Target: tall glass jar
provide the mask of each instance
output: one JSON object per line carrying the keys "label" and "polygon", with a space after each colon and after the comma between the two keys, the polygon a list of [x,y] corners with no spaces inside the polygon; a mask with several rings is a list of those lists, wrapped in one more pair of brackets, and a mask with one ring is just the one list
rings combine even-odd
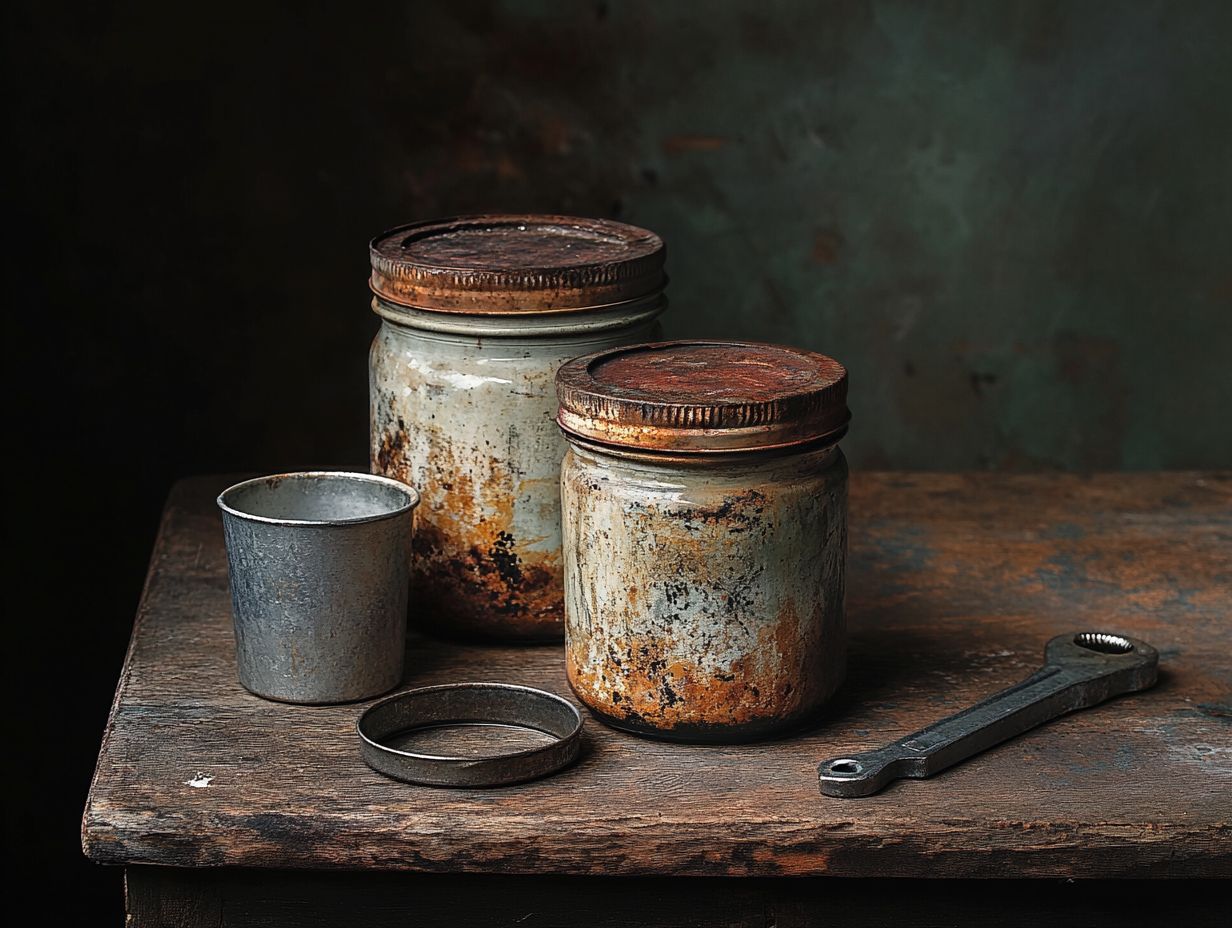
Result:
{"label": "tall glass jar", "polygon": [[605,351],[566,363],[558,374],[559,422],[571,445],[562,468],[566,603],[566,669],[575,694],[602,720],[623,730],[673,740],[726,742],[763,737],[799,726],[814,716],[843,680],[846,659],[845,590],[847,466],[836,442],[847,429],[846,370],[824,355],[771,345],[695,341],[652,344]]}
{"label": "tall glass jar", "polygon": [[663,243],[655,234],[622,223],[554,216],[502,215],[457,218],[407,225],[382,234],[371,243],[373,310],[383,319],[370,353],[371,470],[407,483],[420,492],[412,565],[413,614],[429,632],[510,641],[560,640],[564,629],[558,468],[567,446],[553,422],[556,406],[552,379],[561,363],[575,356],[654,337],[664,305]]}

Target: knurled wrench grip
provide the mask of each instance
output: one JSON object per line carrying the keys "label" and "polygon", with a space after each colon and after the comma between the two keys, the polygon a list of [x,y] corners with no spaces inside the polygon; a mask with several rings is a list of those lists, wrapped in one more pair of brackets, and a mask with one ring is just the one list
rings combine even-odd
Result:
{"label": "knurled wrench grip", "polygon": [[869,796],[897,778],[927,778],[1004,741],[1069,712],[1094,706],[1115,696],[1150,688],[1157,680],[1158,653],[1152,646],[1138,639],[1098,632],[1059,635],[1046,644],[1044,666],[1021,682],[969,708],[877,750],[835,758],[821,763],[818,768],[820,791],[827,796],[850,798]]}

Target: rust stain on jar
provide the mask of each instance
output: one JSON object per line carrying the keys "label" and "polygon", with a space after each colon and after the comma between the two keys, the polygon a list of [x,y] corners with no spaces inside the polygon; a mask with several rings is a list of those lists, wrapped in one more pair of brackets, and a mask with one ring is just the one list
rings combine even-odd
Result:
{"label": "rust stain on jar", "polygon": [[732,741],[752,739],[796,727],[813,717],[841,682],[845,665],[844,582],[846,467],[837,451],[823,451],[765,461],[700,467],[686,473],[649,461],[624,462],[575,445],[565,463],[563,484],[566,518],[567,676],[575,692],[591,710],[615,727],[673,740]]}
{"label": "rust stain on jar", "polygon": [[405,483],[409,478],[410,471],[406,459],[408,441],[404,423],[398,419],[398,428],[393,431],[383,431],[380,435],[375,452],[376,459],[380,472],[400,480]]}
{"label": "rust stain on jar", "polygon": [[[706,671],[684,655],[689,645],[671,637],[608,639],[606,664],[587,664],[571,653],[567,666],[570,685],[589,693],[609,693],[606,701],[591,700],[589,707],[617,726],[684,736],[705,736],[708,732],[722,730],[726,738],[743,732],[751,737],[809,719],[818,701],[826,699],[833,687],[825,671],[826,658],[814,642],[803,636],[795,605],[787,603],[772,625],[758,632],[756,646],[722,670]],[[816,606],[811,621],[812,628],[822,628],[821,606]]]}
{"label": "rust stain on jar", "polygon": [[[519,545],[515,532],[513,506],[519,490],[507,466],[495,458],[473,463],[436,429],[430,443],[438,457],[455,465],[432,467],[437,476],[418,515],[413,545],[412,597],[428,608],[419,610],[422,625],[429,630],[450,635],[479,635],[491,639],[559,640],[563,617],[560,561],[553,553],[536,554]],[[380,429],[373,455],[382,472],[412,485],[415,472],[406,454],[411,443],[404,428]],[[471,468],[484,474],[476,481]]]}

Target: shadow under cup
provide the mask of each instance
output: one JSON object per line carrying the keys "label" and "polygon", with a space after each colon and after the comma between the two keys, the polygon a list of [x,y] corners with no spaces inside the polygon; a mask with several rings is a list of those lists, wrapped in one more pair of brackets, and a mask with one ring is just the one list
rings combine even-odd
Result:
{"label": "shadow under cup", "polygon": [[392,479],[360,473],[302,472],[257,478],[231,486],[218,497],[228,554],[239,680],[246,689],[263,698],[302,704],[327,704],[361,700],[388,691],[400,683],[403,671],[413,512],[420,499],[415,490]]}

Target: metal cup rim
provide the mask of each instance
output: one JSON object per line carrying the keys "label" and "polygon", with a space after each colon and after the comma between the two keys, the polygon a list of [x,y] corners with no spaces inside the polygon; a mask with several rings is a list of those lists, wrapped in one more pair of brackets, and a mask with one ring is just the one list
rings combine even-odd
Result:
{"label": "metal cup rim", "polygon": [[[246,521],[283,526],[310,526],[323,527],[365,524],[400,517],[414,510],[420,502],[421,498],[417,490],[404,483],[387,477],[359,472],[317,470],[264,475],[244,480],[230,486],[221,492],[216,499],[217,506],[227,514]],[[273,518],[259,515],[234,508],[226,501],[227,497],[252,485],[274,479],[300,479],[305,478],[323,478],[349,480],[386,485],[405,494],[405,503],[399,507],[367,516],[341,519],[326,519],[322,520]]]}

